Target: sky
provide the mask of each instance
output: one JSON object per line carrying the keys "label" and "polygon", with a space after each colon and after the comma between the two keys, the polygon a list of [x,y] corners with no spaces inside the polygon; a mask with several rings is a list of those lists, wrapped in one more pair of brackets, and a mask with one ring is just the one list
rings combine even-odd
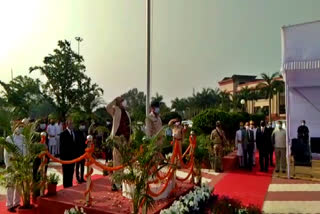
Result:
{"label": "sky", "polygon": [[[258,75],[264,72],[269,73],[279,71],[281,60],[281,43],[280,30],[281,26],[306,22],[320,19],[320,1],[313,0],[164,0],[153,0],[152,16],[152,76],[151,91],[153,96],[156,92],[164,96],[165,101],[170,105],[170,101],[176,97],[186,97],[192,95],[193,90],[198,91],[206,87],[216,88],[222,78],[236,74],[247,74]],[[30,0],[26,1],[12,0],[0,0],[0,77],[2,81],[7,82],[11,80],[11,68],[14,76],[21,75],[27,75],[45,80],[37,71],[30,75],[28,71],[29,67],[42,64],[42,60],[56,48],[58,40],[70,40],[74,50],[77,51],[77,43],[74,37],[79,36],[84,39],[80,46],[80,54],[84,56],[87,74],[104,89],[104,100],[108,102],[132,88],[146,91],[146,31],[145,0]]]}

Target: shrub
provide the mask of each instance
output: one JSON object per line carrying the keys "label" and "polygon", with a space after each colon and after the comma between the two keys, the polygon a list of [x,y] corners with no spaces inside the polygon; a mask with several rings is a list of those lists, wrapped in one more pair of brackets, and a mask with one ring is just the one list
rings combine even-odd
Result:
{"label": "shrub", "polygon": [[168,124],[171,119],[180,118],[182,118],[180,114],[177,112],[169,112],[167,113],[166,113],[161,116],[162,122],[164,124]]}
{"label": "shrub", "polygon": [[254,124],[259,124],[261,120],[262,120],[266,117],[262,114],[257,114],[249,115],[248,113],[244,112],[225,112],[220,110],[214,109],[208,109],[204,111],[203,111],[199,114],[193,118],[193,128],[197,133],[202,134],[210,134],[213,129],[215,129],[215,125],[216,121],[220,120],[222,124],[222,127],[225,132],[226,136],[229,140],[233,140],[235,136],[235,132],[239,129],[239,124],[242,120],[242,122],[246,122],[252,120],[256,123]]}

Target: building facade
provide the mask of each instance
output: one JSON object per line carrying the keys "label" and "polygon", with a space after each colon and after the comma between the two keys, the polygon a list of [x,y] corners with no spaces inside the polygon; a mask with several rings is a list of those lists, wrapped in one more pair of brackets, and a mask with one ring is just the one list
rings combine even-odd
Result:
{"label": "building facade", "polygon": [[[285,119],[285,93],[283,92],[278,94],[274,95],[271,101],[271,108],[269,105],[269,100],[263,98],[256,100],[248,100],[245,108],[247,112],[251,114],[261,112],[261,111],[268,115],[271,109],[271,116],[273,120],[281,119]],[[234,75],[231,77],[227,77],[219,82],[219,87],[221,91],[225,91],[231,94],[231,95],[240,92],[244,88],[255,89],[258,84],[263,82],[263,80],[259,79],[255,76],[245,75]],[[282,80],[282,77],[278,77],[277,80]]]}

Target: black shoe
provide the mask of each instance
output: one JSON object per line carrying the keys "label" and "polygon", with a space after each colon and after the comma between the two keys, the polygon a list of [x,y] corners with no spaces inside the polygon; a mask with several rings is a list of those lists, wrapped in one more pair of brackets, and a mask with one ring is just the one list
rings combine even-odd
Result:
{"label": "black shoe", "polygon": [[10,207],[12,208],[8,208],[7,211],[11,213],[16,213],[16,211],[14,207]]}
{"label": "black shoe", "polygon": [[16,205],[12,208],[16,209],[20,207],[20,204]]}
{"label": "black shoe", "polygon": [[279,170],[274,171],[277,173],[279,173]]}
{"label": "black shoe", "polygon": [[282,173],[286,173],[286,171],[282,171]]}
{"label": "black shoe", "polygon": [[86,179],[85,181],[82,177],[81,181],[82,183],[86,183]]}
{"label": "black shoe", "polygon": [[118,191],[118,189],[116,185],[114,184],[112,184],[111,192],[112,191]]}
{"label": "black shoe", "polygon": [[77,179],[77,183],[80,184],[83,182],[79,179]]}
{"label": "black shoe", "polygon": [[274,167],[274,164],[270,164],[270,166]]}

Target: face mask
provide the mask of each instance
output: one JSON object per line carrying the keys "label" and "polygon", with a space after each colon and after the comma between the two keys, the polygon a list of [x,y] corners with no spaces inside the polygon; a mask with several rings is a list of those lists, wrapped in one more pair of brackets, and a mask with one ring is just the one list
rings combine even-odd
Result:
{"label": "face mask", "polygon": [[20,135],[22,132],[22,128],[18,128],[20,127],[16,128],[14,132],[16,135]]}
{"label": "face mask", "polygon": [[303,126],[305,126],[305,123],[300,124]]}
{"label": "face mask", "polygon": [[246,129],[249,129],[249,126],[245,126]]}
{"label": "face mask", "polygon": [[125,100],[122,101],[122,106],[125,107],[127,107],[127,101]]}
{"label": "face mask", "polygon": [[46,124],[40,124],[40,129],[42,129],[42,130],[46,128]]}
{"label": "face mask", "polygon": [[178,126],[180,125],[180,122],[176,122],[175,125]]}
{"label": "face mask", "polygon": [[161,113],[160,112],[160,108],[155,108],[154,112],[157,114]]}
{"label": "face mask", "polygon": [[86,126],[85,128],[85,125],[81,125],[80,127],[79,125],[79,129],[82,131],[85,130]]}

